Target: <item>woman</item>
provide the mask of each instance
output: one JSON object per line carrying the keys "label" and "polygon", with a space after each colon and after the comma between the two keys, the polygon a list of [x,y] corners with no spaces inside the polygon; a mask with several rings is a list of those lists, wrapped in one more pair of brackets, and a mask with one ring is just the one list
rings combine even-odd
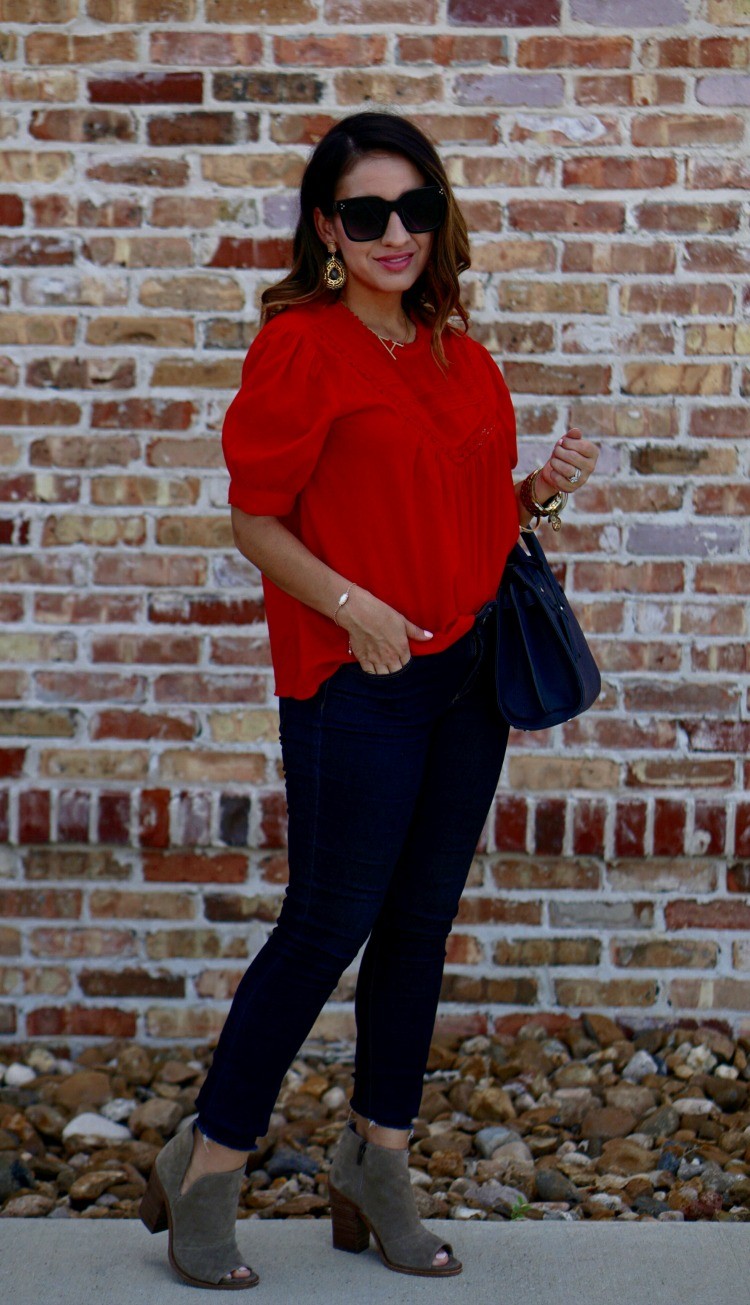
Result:
{"label": "woman", "polygon": [[357,1040],[351,1112],[329,1172],[334,1246],[364,1250],[371,1231],[388,1268],[438,1277],[461,1272],[450,1245],[425,1229],[417,1215],[407,1170],[410,1127],[418,1111],[451,923],[498,783],[509,732],[494,699],[492,618],[503,566],[522,526],[545,512],[544,503],[587,482],[599,451],[574,428],[560,440],[534,480],[514,486],[511,472],[517,461],[514,414],[507,388],[488,351],[466,334],[468,316],[459,299],[458,274],[470,265],[466,227],[435,149],[413,124],[392,114],[351,115],[333,127],[315,148],[303,176],[292,271],[263,295],[263,325],[244,363],[241,388],[227,412],[223,433],[236,545],[262,572],[279,714],[288,810],[289,883],[278,922],[238,987],[198,1101],[198,1119],[160,1151],[141,1213],[149,1228],[170,1228],[170,1260],[181,1277],[204,1286],[241,1289],[259,1281],[236,1249],[234,1226],[245,1161],[267,1129],[284,1075],[345,968],[366,942],[355,989]]}

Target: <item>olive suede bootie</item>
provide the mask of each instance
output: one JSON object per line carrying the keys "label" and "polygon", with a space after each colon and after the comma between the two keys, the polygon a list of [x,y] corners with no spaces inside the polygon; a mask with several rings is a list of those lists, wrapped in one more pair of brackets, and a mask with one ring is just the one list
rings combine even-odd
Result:
{"label": "olive suede bootie", "polygon": [[[452,1276],[461,1272],[463,1264],[452,1255],[452,1246],[427,1230],[419,1219],[408,1169],[408,1150],[387,1148],[361,1138],[350,1123],[343,1129],[329,1173],[333,1244],[335,1248],[356,1253],[368,1249],[371,1232],[384,1265],[395,1271],[424,1276]],[[441,1249],[450,1255],[445,1264],[437,1266],[432,1262]]]}
{"label": "olive suede bootie", "polygon": [[151,1233],[168,1230],[168,1256],[173,1269],[185,1281],[195,1286],[233,1290],[245,1289],[256,1285],[260,1279],[252,1270],[248,1276],[236,1278],[227,1275],[237,1268],[245,1267],[235,1239],[235,1226],[238,1202],[245,1166],[227,1172],[206,1174],[195,1180],[183,1196],[179,1192],[192,1156],[194,1129],[187,1127],[175,1135],[157,1155],[139,1210],[140,1218]]}

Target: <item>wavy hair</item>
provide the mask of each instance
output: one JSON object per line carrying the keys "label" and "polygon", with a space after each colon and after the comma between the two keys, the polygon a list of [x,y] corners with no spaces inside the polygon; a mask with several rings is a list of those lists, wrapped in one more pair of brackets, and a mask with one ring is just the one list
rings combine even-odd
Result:
{"label": "wavy hair", "polygon": [[426,184],[436,183],[443,187],[447,203],[444,221],[434,233],[429,260],[418,279],[402,296],[404,307],[432,329],[431,351],[442,365],[448,366],[442,343],[442,333],[446,326],[458,331],[459,327],[448,319],[460,317],[464,333],[468,328],[469,316],[460,299],[459,275],[471,265],[467,226],[437,152],[425,134],[408,119],[392,113],[362,112],[341,119],[320,139],[306,165],[300,187],[300,213],[293,240],[293,258],[291,270],[280,282],[267,288],[261,295],[261,325],[276,313],[289,306],[338,297],[341,291],[328,289],[322,280],[327,252],[316,231],[313,214],[317,206],[327,217],[333,216],[336,185],[358,160],[371,153],[394,153],[408,159],[426,177]]}

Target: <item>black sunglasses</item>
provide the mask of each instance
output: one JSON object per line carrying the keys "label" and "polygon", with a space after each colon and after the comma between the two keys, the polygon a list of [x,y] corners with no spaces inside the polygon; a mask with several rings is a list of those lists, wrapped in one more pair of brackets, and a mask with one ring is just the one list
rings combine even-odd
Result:
{"label": "black sunglasses", "polygon": [[377,240],[385,233],[392,211],[396,212],[407,231],[411,233],[424,233],[437,229],[442,223],[446,209],[445,193],[442,187],[436,184],[419,187],[405,192],[395,201],[388,201],[378,196],[367,196],[335,201],[332,209],[340,214],[345,233],[350,240],[363,242]]}

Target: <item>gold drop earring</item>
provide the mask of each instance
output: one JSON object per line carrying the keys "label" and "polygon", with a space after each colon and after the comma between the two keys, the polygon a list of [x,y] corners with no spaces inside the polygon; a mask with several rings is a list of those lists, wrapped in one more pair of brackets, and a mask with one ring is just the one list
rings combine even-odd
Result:
{"label": "gold drop earring", "polygon": [[345,264],[336,252],[336,244],[328,244],[328,257],[325,262],[324,283],[328,289],[335,290],[342,288],[346,281],[347,275]]}

